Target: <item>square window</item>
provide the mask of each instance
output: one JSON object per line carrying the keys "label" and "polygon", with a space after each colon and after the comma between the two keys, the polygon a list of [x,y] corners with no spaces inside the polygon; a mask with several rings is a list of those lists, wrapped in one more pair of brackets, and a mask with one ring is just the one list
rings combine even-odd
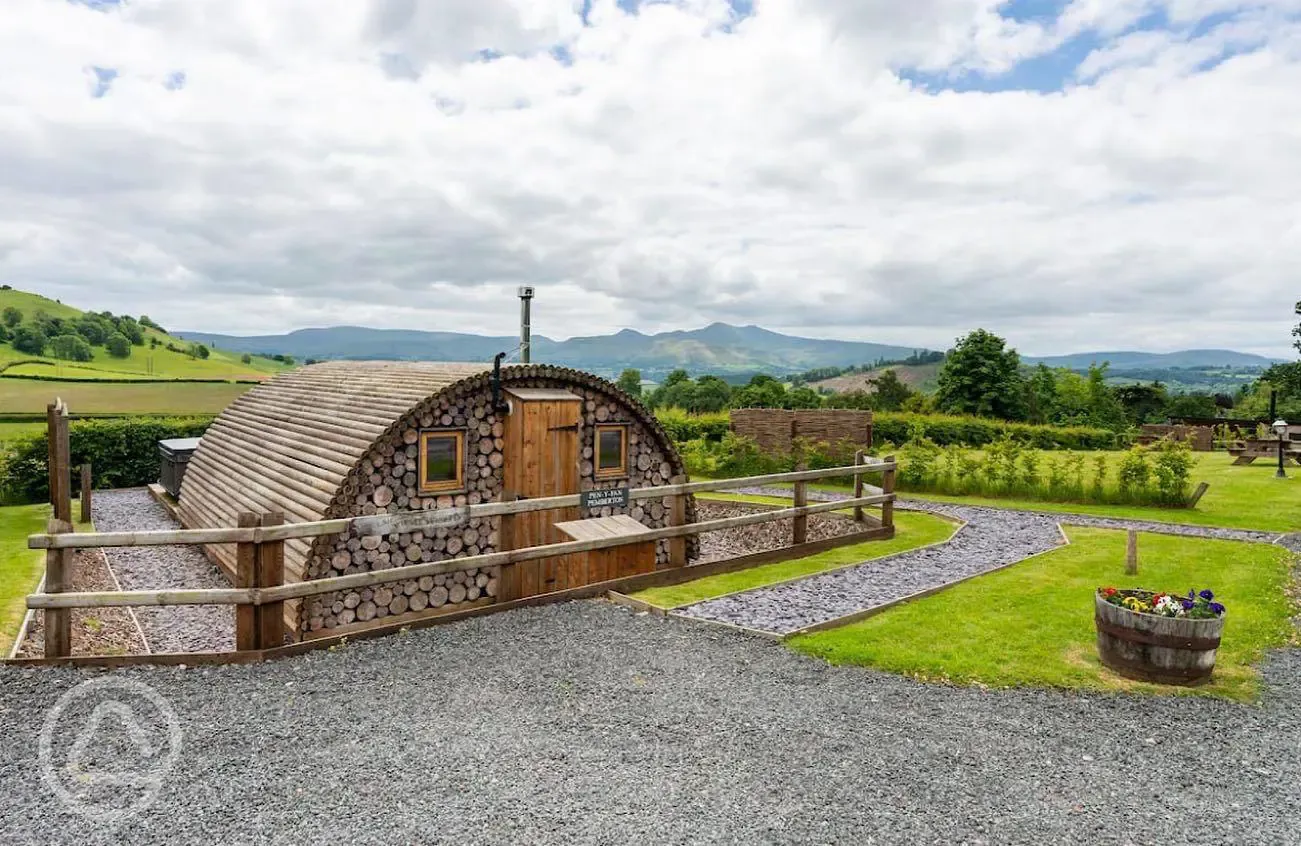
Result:
{"label": "square window", "polygon": [[627,427],[623,425],[597,425],[595,435],[595,451],[596,455],[595,470],[595,478],[619,478],[627,475]]}
{"label": "square window", "polygon": [[420,492],[425,493],[435,493],[455,491],[464,487],[464,431],[436,431],[420,433]]}

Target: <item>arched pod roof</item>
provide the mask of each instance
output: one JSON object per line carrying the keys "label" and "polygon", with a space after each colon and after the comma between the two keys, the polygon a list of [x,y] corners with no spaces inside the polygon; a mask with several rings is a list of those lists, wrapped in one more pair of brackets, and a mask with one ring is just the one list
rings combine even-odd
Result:
{"label": "arched pod roof", "polygon": [[[293,370],[256,387],[239,398],[214,421],[188,466],[178,508],[183,524],[193,527],[235,526],[239,512],[282,512],[290,523],[352,515],[353,501],[342,493],[344,485],[375,446],[449,390],[489,390],[492,368],[482,363],[390,362],[329,362]],[[502,368],[503,387],[544,381],[594,388],[618,400],[658,440],[675,473],[684,472],[678,455],[653,415],[609,381],[585,372],[548,365],[519,365]],[[301,580],[311,541],[291,541],[286,544],[286,577]],[[234,567],[234,547],[215,546],[210,552],[230,573]]]}

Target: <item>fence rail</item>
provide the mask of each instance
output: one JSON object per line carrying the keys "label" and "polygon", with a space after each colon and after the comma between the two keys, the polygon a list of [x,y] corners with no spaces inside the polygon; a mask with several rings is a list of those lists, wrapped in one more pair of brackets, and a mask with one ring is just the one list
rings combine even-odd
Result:
{"label": "fence rail", "polygon": [[[290,583],[283,583],[283,545],[286,540],[355,531],[365,534],[389,533],[388,518],[403,520],[404,531],[413,531],[442,518],[439,510],[284,524],[279,514],[240,514],[238,528],[113,533],[73,533],[69,524],[51,520],[51,532],[29,536],[29,548],[47,550],[47,578],[44,590],[26,597],[27,607],[57,618],[67,617],[70,609],[85,608],[210,605],[236,606],[236,640],[238,651],[264,650],[280,646],[283,640],[283,603],[290,600],[478,568],[505,567],[536,560],[705,533],[788,519],[793,520],[795,546],[805,543],[807,516],[850,508],[861,522],[863,506],[882,505],[882,528],[891,529],[896,465],[892,458],[846,466],[740,478],[665,485],[631,490],[630,499],[642,500],[764,485],[794,483],[794,507],[652,529],[633,535],[564,542]],[[234,588],[226,589],[67,592],[61,589],[72,551],[80,548],[207,544],[237,543],[240,565]],[[511,515],[578,506],[579,495],[488,503],[456,509],[468,518]],[[808,505],[807,482],[820,479],[852,476],[855,480],[854,498]],[[46,657],[67,657],[70,653],[70,638],[46,643]],[[863,484],[862,474],[883,473],[882,488]],[[429,523],[417,522],[425,514]]]}

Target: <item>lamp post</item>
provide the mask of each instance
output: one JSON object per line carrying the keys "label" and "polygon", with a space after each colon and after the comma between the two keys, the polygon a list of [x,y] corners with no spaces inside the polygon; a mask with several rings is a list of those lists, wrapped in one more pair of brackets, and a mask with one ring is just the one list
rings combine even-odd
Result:
{"label": "lamp post", "polygon": [[1288,433],[1288,423],[1282,419],[1278,419],[1273,423],[1272,428],[1278,439],[1278,468],[1276,474],[1276,478],[1286,478],[1286,474],[1284,468],[1284,455],[1285,443]]}

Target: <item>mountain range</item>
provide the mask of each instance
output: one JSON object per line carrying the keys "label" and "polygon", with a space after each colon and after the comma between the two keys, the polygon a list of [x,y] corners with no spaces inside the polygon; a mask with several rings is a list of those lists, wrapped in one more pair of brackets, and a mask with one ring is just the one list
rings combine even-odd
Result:
{"label": "mountain range", "polygon": [[[679,367],[697,373],[734,374],[763,372],[781,375],[817,368],[907,358],[916,348],[861,342],[799,338],[752,326],[737,326],[715,323],[700,329],[667,332],[649,335],[628,328],[611,335],[579,337],[558,341],[539,335],[532,336],[532,360],[573,367],[612,377],[626,368],[636,368],[651,380]],[[285,354],[300,359],[384,359],[490,361],[497,352],[516,350],[518,338],[438,332],[344,327],[297,330],[284,335],[246,337],[195,332],[180,333],[184,339],[239,352]]]}
{"label": "mountain range", "polygon": [[[674,331],[648,335],[628,328],[610,335],[571,338],[562,342],[540,335],[533,336],[532,359],[614,376],[627,367],[641,370],[644,378],[656,379],[679,367],[696,374],[740,375],[760,372],[783,376],[816,368],[868,364],[880,360],[900,360],[916,352],[917,348],[862,342],[804,338],[782,334],[758,327],[715,323],[700,329]],[[343,326],[297,330],[284,335],[240,336],[193,332],[176,333],[185,339],[240,352],[289,355],[299,359],[379,359],[489,361],[499,352],[516,350],[519,340],[513,337]],[[1113,351],[1024,358],[1028,364],[1043,362],[1053,367],[1086,368],[1092,362],[1111,361],[1112,368],[1229,367],[1267,367],[1277,360],[1228,350],[1190,350],[1168,353]]]}

